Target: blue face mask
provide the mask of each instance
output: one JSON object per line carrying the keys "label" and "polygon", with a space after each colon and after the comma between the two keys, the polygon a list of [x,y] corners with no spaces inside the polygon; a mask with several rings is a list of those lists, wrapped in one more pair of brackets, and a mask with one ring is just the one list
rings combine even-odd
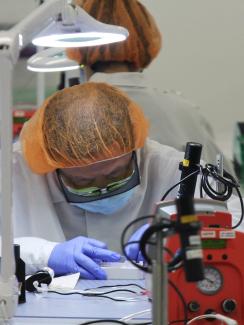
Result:
{"label": "blue face mask", "polygon": [[70,203],[70,204],[78,207],[87,211],[94,213],[101,213],[99,214],[107,215],[112,214],[126,205],[126,204],[129,200],[134,192],[135,188],[132,188],[132,189],[126,192],[113,196],[99,200],[94,201],[85,203]]}

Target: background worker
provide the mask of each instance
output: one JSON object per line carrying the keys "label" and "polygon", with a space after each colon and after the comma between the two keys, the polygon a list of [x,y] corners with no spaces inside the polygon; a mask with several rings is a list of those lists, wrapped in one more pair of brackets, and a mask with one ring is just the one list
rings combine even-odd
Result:
{"label": "background worker", "polygon": [[[71,49],[67,49],[67,56],[85,66],[86,77],[90,81],[110,83],[120,88],[130,96],[134,101],[140,105],[150,122],[150,138],[159,142],[173,147],[181,151],[185,151],[185,145],[187,141],[195,141],[203,144],[203,152],[202,157],[206,162],[215,163],[217,154],[221,152],[214,140],[213,132],[209,124],[206,120],[200,113],[197,107],[181,96],[171,91],[164,91],[160,86],[156,89],[151,86],[143,70],[151,64],[158,54],[161,48],[162,40],[160,32],[154,19],[147,9],[138,0],[75,0],[74,3],[80,6],[96,19],[104,23],[119,25],[127,28],[129,32],[129,36],[126,40],[122,42],[94,47],[87,47]],[[224,157],[225,169],[234,174],[232,163]]]}

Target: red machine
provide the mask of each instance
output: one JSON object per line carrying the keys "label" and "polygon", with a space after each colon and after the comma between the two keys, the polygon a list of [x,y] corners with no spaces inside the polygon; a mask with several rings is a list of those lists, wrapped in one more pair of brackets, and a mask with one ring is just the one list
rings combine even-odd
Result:
{"label": "red machine", "polygon": [[[218,313],[234,319],[240,324],[244,325],[244,260],[241,252],[244,247],[244,234],[230,229],[232,222],[231,214],[228,212],[224,203],[218,201],[195,199],[195,211],[203,225],[201,232],[202,244],[204,259],[204,271],[205,279],[196,283],[186,282],[183,267],[169,274],[169,278],[177,287],[183,295],[186,301],[188,309],[188,317],[191,319],[197,316],[208,313]],[[169,321],[180,320],[184,318],[183,305],[175,291],[169,285]],[[157,213],[173,218],[176,217],[174,202],[160,202],[157,206]],[[179,235],[174,235],[168,238],[168,248],[174,252],[180,248]],[[206,324],[212,322],[215,324],[223,324],[220,321],[209,318],[209,320],[199,320],[198,324]]]}
{"label": "red machine", "polygon": [[16,137],[18,136],[22,128],[24,123],[31,118],[35,111],[34,109],[18,109],[13,111],[13,136]]}

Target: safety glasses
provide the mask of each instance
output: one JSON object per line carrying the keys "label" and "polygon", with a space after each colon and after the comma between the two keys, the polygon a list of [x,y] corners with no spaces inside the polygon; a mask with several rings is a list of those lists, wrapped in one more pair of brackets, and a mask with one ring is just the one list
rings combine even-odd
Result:
{"label": "safety glasses", "polygon": [[109,183],[106,187],[102,188],[95,187],[76,189],[70,187],[66,185],[63,181],[61,172],[58,168],[56,171],[58,180],[63,193],[67,201],[71,203],[84,203],[99,200],[116,195],[126,192],[140,184],[140,179],[138,166],[137,162],[136,153],[132,151],[131,165],[132,163],[132,173],[127,177],[121,180],[115,182]]}

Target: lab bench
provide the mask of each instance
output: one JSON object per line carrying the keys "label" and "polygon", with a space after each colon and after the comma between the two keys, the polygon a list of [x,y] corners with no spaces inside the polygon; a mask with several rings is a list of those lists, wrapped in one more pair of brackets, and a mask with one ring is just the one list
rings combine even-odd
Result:
{"label": "lab bench", "polygon": [[[27,293],[26,299],[26,303],[18,305],[13,322],[13,325],[20,325],[27,324],[38,325],[57,324],[62,325],[73,324],[78,325],[90,320],[109,319],[119,319],[131,314],[139,312],[151,308],[151,303],[147,300],[146,296],[138,301],[119,301],[112,301],[104,298],[96,297],[86,297],[78,295],[60,295],[53,293],[39,294],[31,293]],[[100,280],[80,280],[75,288],[81,290],[95,288],[105,285],[117,285],[134,283],[144,287],[145,284],[143,280],[108,280],[104,281]],[[148,312],[147,314],[135,317],[132,321],[139,322],[150,321],[151,316]],[[118,292],[117,296],[121,296],[122,294]],[[133,297],[129,292],[128,297]],[[125,287],[125,289],[133,289],[131,286],[131,288]],[[126,297],[124,293],[122,297]]]}

